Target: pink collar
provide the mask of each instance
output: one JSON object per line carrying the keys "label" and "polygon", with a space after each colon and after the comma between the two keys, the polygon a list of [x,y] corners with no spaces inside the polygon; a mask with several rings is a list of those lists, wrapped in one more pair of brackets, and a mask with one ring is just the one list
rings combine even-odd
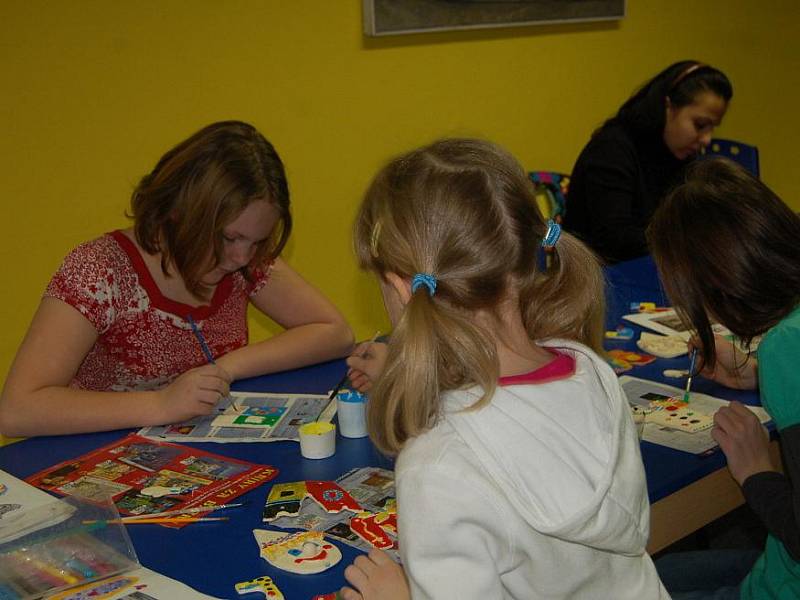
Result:
{"label": "pink collar", "polygon": [[572,376],[575,372],[576,364],[575,359],[571,356],[563,353],[548,349],[555,356],[552,360],[546,364],[530,372],[522,374],[504,377],[500,377],[499,381],[499,385],[504,386],[528,384],[539,384],[566,378]]}

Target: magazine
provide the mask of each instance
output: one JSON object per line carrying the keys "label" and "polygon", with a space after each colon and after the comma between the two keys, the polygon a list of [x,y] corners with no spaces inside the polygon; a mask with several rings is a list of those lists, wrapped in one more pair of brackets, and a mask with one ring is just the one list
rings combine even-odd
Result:
{"label": "magazine", "polygon": [[275,477],[278,472],[276,468],[221,456],[190,447],[154,441],[132,434],[121,440],[82,456],[48,468],[27,478],[28,483],[57,494],[80,497],[85,500],[98,502],[110,497],[121,515],[139,515],[228,503],[234,498]]}

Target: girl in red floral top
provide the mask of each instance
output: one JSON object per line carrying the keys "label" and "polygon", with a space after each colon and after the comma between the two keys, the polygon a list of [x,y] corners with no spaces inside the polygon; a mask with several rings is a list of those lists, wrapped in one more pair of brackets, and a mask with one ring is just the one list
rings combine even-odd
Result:
{"label": "girl in red floral top", "polygon": [[[293,368],[345,355],[352,348],[352,332],[339,311],[317,290],[279,258],[291,230],[288,187],[282,163],[272,145],[251,125],[229,120],[209,125],[167,152],[134,191],[130,208],[134,227],[104,235],[71,251],[51,281],[8,375],[0,401],[0,432],[12,436],[53,435],[173,423],[211,413],[234,379]],[[286,329],[280,335],[248,346],[247,309],[249,303]],[[209,363],[191,328],[192,320],[203,335],[215,363]]]}

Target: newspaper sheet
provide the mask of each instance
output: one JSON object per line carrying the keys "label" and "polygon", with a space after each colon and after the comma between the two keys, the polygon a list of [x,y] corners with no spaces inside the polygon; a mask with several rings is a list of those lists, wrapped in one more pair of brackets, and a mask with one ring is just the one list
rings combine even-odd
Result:
{"label": "newspaper sheet", "polygon": [[142,428],[137,434],[152,439],[179,442],[268,442],[282,440],[299,441],[298,429],[301,425],[314,421],[330,421],[335,413],[336,404],[323,395],[240,392],[231,392],[230,396],[221,403],[216,414],[196,418],[180,424]]}

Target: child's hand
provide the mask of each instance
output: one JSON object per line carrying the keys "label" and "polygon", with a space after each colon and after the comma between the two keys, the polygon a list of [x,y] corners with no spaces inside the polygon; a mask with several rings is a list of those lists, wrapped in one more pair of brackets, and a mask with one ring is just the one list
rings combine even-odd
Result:
{"label": "child's hand", "polygon": [[756,473],[775,470],[771,462],[769,452],[769,435],[766,429],[759,421],[755,414],[740,403],[732,401],[729,406],[720,408],[714,415],[715,426],[711,433],[726,456],[731,474],[740,485],[750,476]]}
{"label": "child's hand", "polygon": [[339,593],[344,600],[410,600],[410,592],[403,568],[392,560],[385,552],[373,548],[368,555],[360,556],[349,566],[345,570],[344,574],[346,579],[356,590],[349,587],[343,587]]}
{"label": "child's hand", "polygon": [[358,346],[355,351],[346,361],[349,367],[348,376],[354,388],[361,393],[367,392],[371,388],[375,381],[383,371],[388,353],[388,346],[380,342],[366,342]]}
{"label": "child's hand", "polygon": [[181,375],[166,387],[156,393],[160,395],[160,403],[163,415],[160,420],[161,424],[178,423],[202,415],[208,415],[212,413],[220,399],[228,396],[231,377],[224,369],[217,365],[209,364],[189,370]]}
{"label": "child's hand", "polygon": [[[715,334],[716,363],[712,369],[703,365],[700,371],[702,375],[727,387],[735,389],[756,389],[758,385],[757,361],[754,357],[749,357],[741,351],[732,343],[721,336]],[[689,344],[690,353],[693,347],[701,348],[699,341],[694,337]]]}

